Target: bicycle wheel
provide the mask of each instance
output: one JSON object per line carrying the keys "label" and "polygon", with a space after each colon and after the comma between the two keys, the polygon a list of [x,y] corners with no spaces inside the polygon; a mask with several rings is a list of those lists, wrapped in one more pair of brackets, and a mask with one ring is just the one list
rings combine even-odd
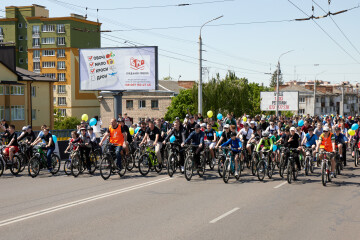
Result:
{"label": "bicycle wheel", "polygon": [[71,173],[71,162],[68,158],[68,160],[66,160],[64,164],[64,169],[63,167],[65,174],[69,176]]}
{"label": "bicycle wheel", "polygon": [[104,156],[100,164],[100,174],[103,179],[106,180],[111,176],[112,166],[112,165],[111,161],[108,156]]}
{"label": "bicycle wheel", "polygon": [[134,156],[129,153],[126,157],[126,161],[127,165],[126,163],[126,168],[128,171],[132,171],[132,169],[133,169],[135,165],[135,161]]}
{"label": "bicycle wheel", "polygon": [[34,178],[39,174],[40,170],[40,159],[36,156],[32,157],[29,161],[28,166],[28,172],[31,177]]}
{"label": "bicycle wheel", "polygon": [[190,181],[192,177],[193,173],[193,158],[190,156],[188,156],[185,161],[184,173],[185,177],[188,180],[186,181]]}
{"label": "bicycle wheel", "polygon": [[17,154],[20,160],[21,164],[20,172],[23,172],[27,163],[25,155],[20,152]]}
{"label": "bicycle wheel", "polygon": [[228,159],[226,159],[224,163],[223,172],[223,181],[226,183],[228,183],[228,181],[230,177],[230,173],[231,169],[230,164],[230,160]]}
{"label": "bicycle wheel", "polygon": [[74,177],[78,177],[78,176],[81,172],[83,167],[81,166],[83,165],[81,160],[79,156],[77,155],[75,155],[72,160],[71,163],[71,173]]}
{"label": "bicycle wheel", "polygon": [[267,174],[270,180],[272,177],[274,172],[275,166],[274,162],[270,159],[269,161],[271,161],[268,166],[267,173]]}
{"label": "bicycle wheel", "polygon": [[93,175],[95,173],[97,166],[97,160],[96,153],[92,152],[91,152],[89,156],[90,158],[90,165],[89,174]]}
{"label": "bicycle wheel", "polygon": [[209,167],[212,171],[214,169],[215,165],[215,161],[211,158],[211,154],[209,154]]}
{"label": "bicycle wheel", "polygon": [[310,172],[313,173],[314,173],[314,164],[311,158],[310,159]]}
{"label": "bicycle wheel", "polygon": [[150,167],[149,156],[147,154],[143,154],[140,158],[138,163],[139,165],[139,171],[141,174],[141,175],[145,176],[149,173],[150,169]]}
{"label": "bicycle wheel", "polygon": [[356,168],[358,165],[359,152],[357,148],[355,151],[354,158],[354,162]]}
{"label": "bicycle wheel", "polygon": [[140,154],[140,149],[137,149],[134,154],[134,165],[137,169],[139,166],[139,160],[141,155]]}
{"label": "bicycle wheel", "polygon": [[295,182],[298,178],[298,174],[299,170],[298,169],[297,164],[294,163],[293,168],[292,166],[293,170],[293,178]]}
{"label": "bicycle wheel", "polygon": [[265,163],[262,159],[259,163],[258,161],[257,168],[257,176],[260,181],[263,181],[264,177],[265,177],[266,171]]}
{"label": "bicycle wheel", "polygon": [[253,176],[255,176],[255,175],[257,172],[257,155],[255,151],[254,153],[251,160],[251,171]]}
{"label": "bicycle wheel", "polygon": [[176,157],[176,155],[172,153],[169,157],[168,160],[167,167],[167,171],[169,176],[172,177],[175,171]]}
{"label": "bicycle wheel", "polygon": [[15,176],[19,174],[18,173],[20,172],[21,167],[21,163],[19,157],[16,155],[13,156],[13,161],[10,168],[11,173]]}
{"label": "bicycle wheel", "polygon": [[310,157],[307,156],[305,159],[305,175],[308,176],[310,168],[310,160],[311,162]]}
{"label": "bicycle wheel", "polygon": [[0,175],[1,177],[4,171],[4,167],[5,169],[4,164],[4,163],[1,157],[0,160]]}
{"label": "bicycle wheel", "polygon": [[287,180],[290,185],[292,181],[292,175],[293,177],[292,170],[292,165],[290,161],[291,160],[288,160],[287,169]]}
{"label": "bicycle wheel", "polygon": [[205,164],[206,166],[205,161],[205,159],[203,155],[200,155],[200,165],[197,169],[197,174],[198,172],[199,177],[203,177],[205,172]]}
{"label": "bicycle wheel", "polygon": [[218,161],[218,173],[221,178],[223,175],[223,173],[224,165],[223,165],[225,160],[225,156],[221,156]]}
{"label": "bicycle wheel", "polygon": [[54,175],[58,173],[60,169],[61,165],[60,157],[58,155],[54,154],[53,153],[51,157],[52,165],[52,172],[51,170],[52,175]]}
{"label": "bicycle wheel", "polygon": [[321,172],[322,182],[323,186],[326,186],[327,180],[327,176],[326,167],[324,162],[322,162],[321,167]]}

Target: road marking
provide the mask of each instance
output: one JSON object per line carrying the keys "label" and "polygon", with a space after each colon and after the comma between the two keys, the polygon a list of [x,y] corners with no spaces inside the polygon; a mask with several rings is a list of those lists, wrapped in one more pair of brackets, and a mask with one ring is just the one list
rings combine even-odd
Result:
{"label": "road marking", "polygon": [[209,222],[211,223],[215,223],[223,218],[225,218],[227,216],[240,209],[240,208],[237,207],[233,209],[214,219],[211,221]]}
{"label": "road marking", "polygon": [[142,188],[159,183],[165,182],[175,178],[165,177],[167,178],[162,178],[157,180],[151,181],[144,183],[124,188],[105,193],[82,199],[67,203],[52,207],[23,215],[0,221],[0,227],[1,227],[18,222],[26,220],[32,218],[47,214],[61,210],[80,205],[97,200],[109,197],[127,192],[138,189]]}
{"label": "road marking", "polygon": [[274,189],[275,189],[279,188],[287,183],[286,181],[274,187]]}

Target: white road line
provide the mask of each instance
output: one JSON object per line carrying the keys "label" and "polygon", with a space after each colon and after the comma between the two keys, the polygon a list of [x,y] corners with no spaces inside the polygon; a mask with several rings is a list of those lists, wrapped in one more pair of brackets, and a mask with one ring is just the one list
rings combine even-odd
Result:
{"label": "white road line", "polygon": [[233,209],[214,219],[208,223],[215,223],[223,218],[225,218],[227,216],[240,209],[240,208],[237,207]]}
{"label": "white road line", "polygon": [[274,187],[274,189],[275,189],[279,188],[287,183],[286,181]]}
{"label": "white road line", "polygon": [[145,187],[159,183],[161,183],[175,178],[165,177],[167,178],[162,178],[157,180],[151,181],[144,183],[132,186],[101,194],[86,198],[67,203],[56,206],[41,210],[30,213],[12,218],[1,221],[0,222],[0,227],[2,227],[11,224],[29,219],[54,212],[68,208],[80,205],[97,200],[127,192]]}

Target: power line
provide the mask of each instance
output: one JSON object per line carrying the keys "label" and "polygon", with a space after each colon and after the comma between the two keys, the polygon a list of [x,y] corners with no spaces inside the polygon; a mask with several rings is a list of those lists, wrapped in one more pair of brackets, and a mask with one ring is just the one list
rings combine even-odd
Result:
{"label": "power line", "polygon": [[325,34],[339,47],[349,56],[355,61],[355,62],[360,63],[359,61],[358,61],[342,47],[335,39],[330,36],[330,34],[325,31],[318,23],[305,12],[290,0],[287,1],[289,2],[295,7],[311,19]]}
{"label": "power line", "polygon": [[[329,16],[332,21],[336,26],[338,29],[347,40],[350,44],[357,52],[360,56],[360,52],[356,47],[350,40],[339,26],[332,17],[330,14]],[[326,13],[326,11],[317,3],[313,0],[313,1],[322,11]]]}

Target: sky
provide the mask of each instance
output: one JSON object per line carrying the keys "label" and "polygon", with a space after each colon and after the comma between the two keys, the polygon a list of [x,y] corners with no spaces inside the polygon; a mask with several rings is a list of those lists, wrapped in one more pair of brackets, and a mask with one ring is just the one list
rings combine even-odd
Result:
{"label": "sky", "polygon": [[[142,0],[121,1],[107,0],[100,1],[95,0],[80,1],[60,0],[9,0],[1,2],[0,9],[4,10],[6,5],[25,6],[31,4],[45,5],[50,12],[50,17],[68,16],[72,13],[87,15],[89,20],[95,21],[99,19],[102,24],[102,30],[112,30],[102,34],[101,47],[126,47],[136,45],[159,46],[159,79],[169,76],[176,80],[199,80],[199,38],[200,26],[206,22],[219,16],[223,17],[206,25],[202,30],[204,68],[203,75],[204,82],[218,73],[223,78],[228,70],[234,71],[238,77],[246,77],[249,81],[268,85],[271,77],[270,73],[274,72],[280,55],[286,52],[291,51],[281,57],[280,64],[284,81],[297,80],[301,81],[317,79],[337,83],[345,80],[353,83],[360,82],[360,33],[358,26],[360,19],[360,7],[341,14],[312,21],[282,21],[303,18],[312,15],[312,5],[315,16],[324,15],[323,9],[332,13],[359,6],[360,0],[332,0],[329,7],[328,0],[301,0],[290,0],[303,11],[301,11],[287,0],[157,0],[148,1]],[[172,6],[179,4],[191,4],[187,6]],[[165,29],[145,30],[152,28],[169,28]],[[0,11],[0,16],[4,16],[4,12]]]}

